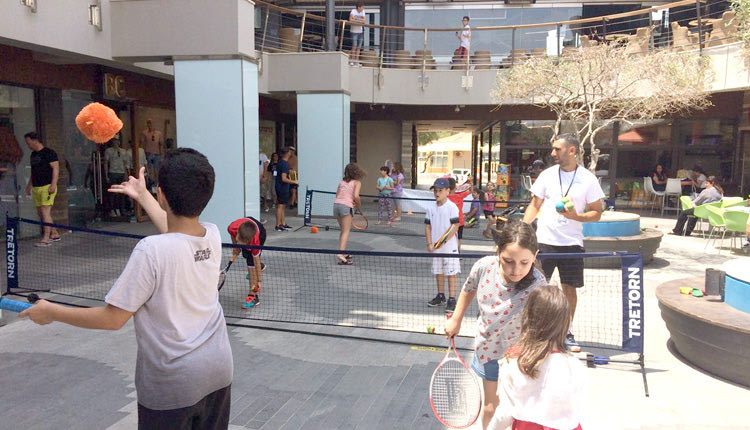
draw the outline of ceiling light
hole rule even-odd
[[[95,27],[98,31],[102,31],[101,7],[101,5],[98,1],[97,4],[93,4],[89,5],[89,24]]]
[[[20,3],[30,9],[30,12],[35,13],[37,12],[37,9],[36,0],[20,0]]]

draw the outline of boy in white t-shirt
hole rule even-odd
[[[467,59],[470,46],[471,30],[469,24],[470,19],[467,15],[462,18],[463,31],[454,33],[459,40],[460,45],[457,51],[458,57],[462,59]]]
[[[350,60],[350,65],[362,66],[360,65],[359,60],[360,53],[364,45],[364,26],[352,24],[350,30],[352,41],[352,46]],[[366,23],[366,14],[364,11],[364,3],[360,1],[356,3],[355,8],[350,11],[349,21],[353,23]]]
[[[428,251],[432,253],[458,255],[458,244],[456,235],[459,224],[459,208],[447,198],[450,192],[450,181],[446,178],[437,178],[432,187],[436,201],[435,205],[428,206],[425,217],[425,234]],[[437,295],[427,303],[429,307],[446,306],[446,313],[451,313],[455,310],[456,276],[460,271],[460,263],[458,258],[444,257],[433,257],[432,262],[432,271],[436,278],[437,288]],[[445,243],[435,250],[434,244],[447,232]],[[445,295],[445,281],[447,277],[449,295],[447,301]]]
[[[583,222],[597,222],[601,217],[603,192],[596,176],[584,167],[577,164],[576,156],[579,146],[578,138],[571,134],[557,136],[552,142],[551,156],[557,164],[541,172],[531,188],[533,198],[525,212],[523,221],[531,224],[539,213],[537,238],[541,254],[568,253],[583,253]],[[571,322],[575,314],[577,299],[577,289],[584,286],[584,267],[582,258],[557,258],[548,255],[542,259],[542,269],[548,280],[558,268],[562,289],[570,304]],[[573,352],[580,352],[580,347],[575,340],[573,334],[569,332],[566,340],[568,348]],[[557,206],[565,196],[573,204],[572,208],[564,207],[558,210]]]
[[[131,176],[127,182],[113,185],[108,191],[129,196],[141,204],[161,234],[147,237],[137,243],[125,268],[105,298],[106,307],[77,308],[58,305],[42,300],[20,314],[41,325],[57,321],[89,329],[118,330],[133,316],[138,349],[135,382],[137,392],[139,429],[178,428],[224,429],[228,428],[233,372],[233,361],[224,314],[218,299],[217,287],[221,257],[221,242],[218,228],[213,224],[199,222],[199,216],[212,196],[214,185],[214,171],[205,156],[192,149],[182,148],[167,152],[159,166],[157,200],[147,191],[144,168],[140,168],[138,180]]]

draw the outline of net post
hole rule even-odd
[[[18,289],[17,241],[18,223],[18,218],[12,217],[6,212],[6,266],[7,292],[11,292],[15,289]]]
[[[638,362],[642,374],[645,396],[649,398],[649,393],[645,368],[644,351],[644,344],[643,340],[644,334],[643,277],[643,264],[642,253],[622,255],[622,281],[623,285],[622,292],[623,320],[623,350],[638,353]]]
[[[304,226],[309,226],[311,223],[311,212],[312,198],[313,190],[310,190],[309,187],[306,187],[305,205],[304,214]]]

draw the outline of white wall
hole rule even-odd
[[[367,171],[367,177],[363,180],[362,194],[377,194],[376,183],[379,173],[379,169],[387,159],[401,162],[401,122],[395,121],[357,121],[357,164]]]

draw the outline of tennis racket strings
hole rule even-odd
[[[462,362],[455,358],[448,358],[438,368],[433,375],[430,387],[431,404],[436,415],[443,424],[453,428],[465,428],[476,422],[481,406],[481,389],[475,378]]]

